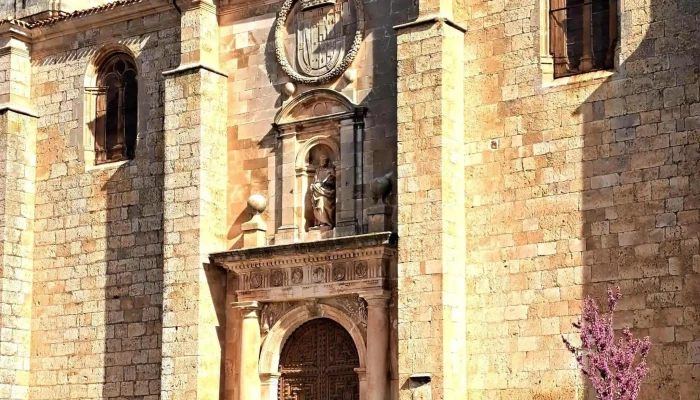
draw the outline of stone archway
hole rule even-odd
[[[279,400],[359,400],[359,380],[356,370],[359,366],[359,356],[351,336],[339,323],[327,318],[318,318],[305,323],[295,330],[284,345],[280,357],[280,363]]]
[[[280,355],[287,340],[298,327],[311,320],[327,318],[336,322],[348,332],[358,353],[359,367],[354,369],[359,382],[359,400],[386,400],[389,396],[389,304],[391,282],[389,276],[395,276],[396,235],[387,232],[338,238],[310,243],[296,243],[237,250],[211,255],[212,261],[235,274],[236,280],[227,290],[238,299],[230,305],[240,312],[240,317],[227,333],[237,344],[236,352],[231,354],[238,373],[236,399],[249,400],[278,400],[278,386],[280,375]]]
[[[285,345],[296,330],[307,322],[323,319],[332,320],[346,332],[352,340],[354,347],[357,352],[359,367],[355,368],[359,381],[359,400],[367,399],[366,390],[366,380],[365,371],[367,346],[360,328],[346,313],[332,306],[325,304],[317,304],[315,308],[300,306],[289,311],[274,324],[265,338],[261,347],[259,365],[260,370],[261,396],[262,400],[278,400],[281,356]]]

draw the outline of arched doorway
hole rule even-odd
[[[355,370],[360,366],[358,353],[351,336],[341,325],[330,319],[322,318],[307,322],[294,331],[285,344],[280,357],[280,364],[279,400],[359,400],[359,379]]]

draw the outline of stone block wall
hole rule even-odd
[[[34,236],[35,176],[36,159],[34,151],[36,140],[36,119],[27,106],[30,95],[31,70],[29,54],[30,46],[17,38],[3,37],[0,41],[0,112],[0,242],[0,326],[0,397],[13,400],[28,399],[31,328],[31,318]]]
[[[179,16],[173,10],[108,25],[102,14],[70,24],[90,24],[92,29],[71,33],[63,26],[43,28],[46,35],[34,43],[32,67],[32,97],[39,113],[36,151],[37,171],[36,222],[33,298],[30,399],[107,399],[114,398],[159,399],[161,389],[161,370],[163,279],[164,94],[165,86],[162,72],[176,66],[179,61],[180,37]],[[85,131],[89,116],[83,117],[83,91],[89,66],[101,46],[119,44],[134,54],[139,75],[139,129],[135,160],[92,167],[82,161]]]
[[[225,311],[219,308],[224,306],[226,279],[222,270],[207,267],[209,254],[225,247],[226,139],[226,75],[218,71],[218,30],[216,8],[207,2],[183,3],[183,13],[180,19],[181,35],[180,63],[175,69],[163,72],[167,77],[165,92],[165,123],[164,244],[163,361],[161,399],[199,399],[203,400],[219,398],[222,387],[221,369],[224,346]]]
[[[458,20],[468,28],[465,44],[465,110],[467,254],[467,381],[469,398],[549,399],[582,398],[586,393],[572,357],[565,351],[560,335],[570,333],[586,295],[602,298],[608,285],[618,284],[623,292],[616,327],[630,326],[636,335],[651,337],[650,370],[641,398],[687,399],[700,397],[698,308],[700,304],[699,194],[698,154],[700,103],[697,46],[700,7],[696,1],[625,1],[621,4],[620,55],[616,73],[546,83],[539,64],[542,21],[546,21],[546,10],[539,1],[471,1]]]
[[[271,125],[277,112],[289,98],[281,90],[289,79],[279,66],[275,57],[273,22],[283,2],[275,2],[251,6],[242,1],[228,1],[219,6],[221,68],[229,74],[228,89],[229,118],[228,123],[228,192],[227,199],[228,247],[242,247],[240,224],[247,221],[246,201],[250,194],[260,193],[268,197],[268,207],[264,216],[267,221],[274,221],[275,205],[275,155],[277,140]],[[396,63],[392,56],[396,51],[396,33],[393,26],[405,21],[413,5],[404,0],[386,2],[364,1],[366,23],[365,38],[362,46],[350,69],[356,71],[356,79],[350,84],[343,76],[321,87],[330,87],[354,96],[353,101],[368,108],[364,135],[364,181],[365,205],[371,205],[369,186],[371,179],[395,171],[395,155],[384,150],[395,147],[396,137],[395,119]],[[298,84],[294,96],[312,88]],[[269,222],[268,235],[274,234],[275,223]]]
[[[36,118],[8,110],[0,111],[0,239],[2,243],[0,250],[0,339],[3,343],[0,347],[0,398],[15,400],[26,400],[28,395],[30,358],[32,287],[32,267],[34,236],[35,156],[33,151],[36,137]],[[10,59],[10,54],[0,57],[0,70],[6,60]],[[29,72],[28,57],[25,72]]]

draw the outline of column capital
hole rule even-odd
[[[377,290],[375,291],[361,292],[357,294],[367,302],[368,306],[375,306],[386,307],[388,302],[391,297],[391,292],[387,290]]]
[[[281,373],[260,373],[260,378],[261,384],[265,385],[266,384],[271,384],[275,382],[281,377]]]
[[[259,303],[256,301],[245,301],[241,302],[231,302],[231,306],[236,309],[239,309],[245,319],[252,318],[258,318],[258,312],[261,308]]]
[[[260,373],[260,381],[264,383],[271,380],[275,379],[279,379],[279,377],[283,375],[282,374],[278,372],[264,372]]]

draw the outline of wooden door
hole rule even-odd
[[[359,357],[353,341],[349,334],[341,325],[329,319],[323,318],[310,321],[299,327],[289,338],[283,348],[280,360],[280,367],[279,400],[359,400],[359,379],[354,369],[359,367]]]

